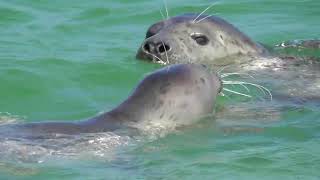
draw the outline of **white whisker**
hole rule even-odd
[[[166,65],[166,62],[165,62],[161,59],[155,55],[152,54],[148,52],[144,52],[149,55],[150,55],[155,58],[159,60],[159,61],[154,62],[157,63],[161,64]]]
[[[159,10],[162,17],[162,20],[165,20],[165,18],[163,14],[161,9]]]
[[[227,68],[227,66],[223,66],[225,67],[221,67],[218,71],[217,69],[217,73],[219,76],[222,72],[223,71]]]
[[[209,9],[218,3],[216,2],[213,3],[201,12],[192,22],[195,23],[199,17]]]
[[[166,47],[163,41],[161,41],[165,51],[166,59],[166,63],[169,64],[169,61]]]
[[[219,75],[226,69],[232,66],[232,64],[228,64],[230,65],[226,65],[217,70],[216,74],[217,73]],[[223,72],[223,74],[224,74],[224,73]]]
[[[270,97],[271,101],[273,98],[271,91],[265,87],[264,86],[252,83],[245,82],[239,81],[223,81],[224,84],[242,85],[250,85],[255,87],[261,90],[261,93],[262,91],[265,95],[266,93],[267,92]]]
[[[225,97],[229,99],[230,99],[230,97],[222,92],[220,92],[219,95],[223,96],[221,97]]]
[[[240,84],[240,86],[241,86],[245,89],[246,89],[247,92],[250,93],[250,91],[248,87],[243,84]]]
[[[225,81],[223,81],[223,84],[226,85],[231,85],[233,87],[236,85],[240,85],[241,86],[249,93],[250,93],[250,89],[246,86],[243,84],[235,84],[229,83]]]
[[[252,96],[242,93],[238,92],[225,88],[222,89],[228,92],[235,93],[233,94],[241,95],[247,97],[252,98]]]
[[[167,19],[169,19],[169,14],[168,10],[167,1],[166,0],[162,0],[164,1],[164,4],[166,12]]]
[[[256,79],[254,77],[249,74],[243,73],[223,73],[221,76],[221,78],[225,78],[233,75],[244,75],[249,77],[253,79]]]
[[[204,18],[202,18],[195,22],[196,23],[198,23],[214,15],[209,15],[205,16]]]

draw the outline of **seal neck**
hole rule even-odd
[[[113,131],[118,129],[123,128],[129,127],[130,123],[138,122],[140,118],[139,117],[139,112],[134,111],[130,110],[130,107],[129,107],[121,105],[116,108],[108,112],[99,115],[94,117],[89,120],[84,122],[85,124],[89,126],[93,126],[91,127],[100,131]]]

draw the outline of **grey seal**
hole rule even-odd
[[[254,41],[248,36],[231,24],[219,17],[207,15],[202,14],[186,14],[177,16],[155,23],[147,30],[146,37],[139,48],[136,55],[137,59],[145,60],[166,65],[170,64],[186,62],[207,64],[211,69],[219,70],[223,69],[224,72],[246,74],[253,74],[258,84],[267,84],[272,87],[275,99],[291,99],[290,101],[296,104],[296,102],[308,102],[318,99],[313,97],[319,97],[320,81],[320,76],[319,72],[320,68],[320,63],[319,58],[312,58],[284,56],[280,56],[274,51],[277,49],[268,48]],[[296,47],[311,48],[317,50],[320,44],[318,40],[311,40],[307,41],[300,41],[297,43],[282,43],[280,47]],[[320,101],[316,100],[315,104],[319,104]]]
[[[264,55],[269,53],[264,47],[250,39],[249,37],[234,26],[218,16],[211,16],[199,14],[185,14],[178,16],[172,17],[166,20],[161,21],[151,25],[147,31],[145,39],[143,42],[136,55],[137,59],[148,60],[161,64],[176,63],[185,63],[187,62],[198,63],[210,61],[210,64],[226,64],[223,60],[230,57],[243,55],[247,56]]]
[[[212,114],[214,107],[216,97],[221,90],[222,86],[220,78],[214,73],[208,70],[206,66],[193,64],[176,64],[158,70],[146,76],[137,86],[133,91],[131,95],[118,106],[112,110],[96,116],[87,120],[74,122],[46,122],[5,125],[0,128],[0,132],[1,136],[10,136],[12,135],[20,137],[41,137],[49,135],[64,134],[94,133],[99,132],[114,131],[121,128],[126,128],[143,129],[145,125],[166,123],[173,126],[187,125],[200,118]]]

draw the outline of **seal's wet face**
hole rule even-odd
[[[137,58],[151,61],[157,63],[166,64],[170,63],[203,62],[209,61],[214,63],[216,62],[219,64],[218,60],[229,56],[236,55],[259,54],[264,52],[265,50],[236,28],[219,17],[203,15],[199,16],[196,14],[188,14],[184,15],[178,16],[153,24],[148,30],[146,34],[146,38],[137,52]]]

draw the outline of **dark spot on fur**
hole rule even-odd
[[[164,114],[163,112],[160,116],[160,119],[162,119],[164,115]]]
[[[164,94],[167,93],[168,89],[169,89],[170,83],[168,82],[164,83],[163,82],[163,86],[162,84],[159,90],[160,94]]]
[[[174,119],[175,115],[174,117],[174,114],[171,114],[169,117],[170,120]]]
[[[223,36],[221,35],[220,36],[220,37],[223,41]]]
[[[201,77],[200,79],[203,84],[207,83],[206,82],[205,79]]]

